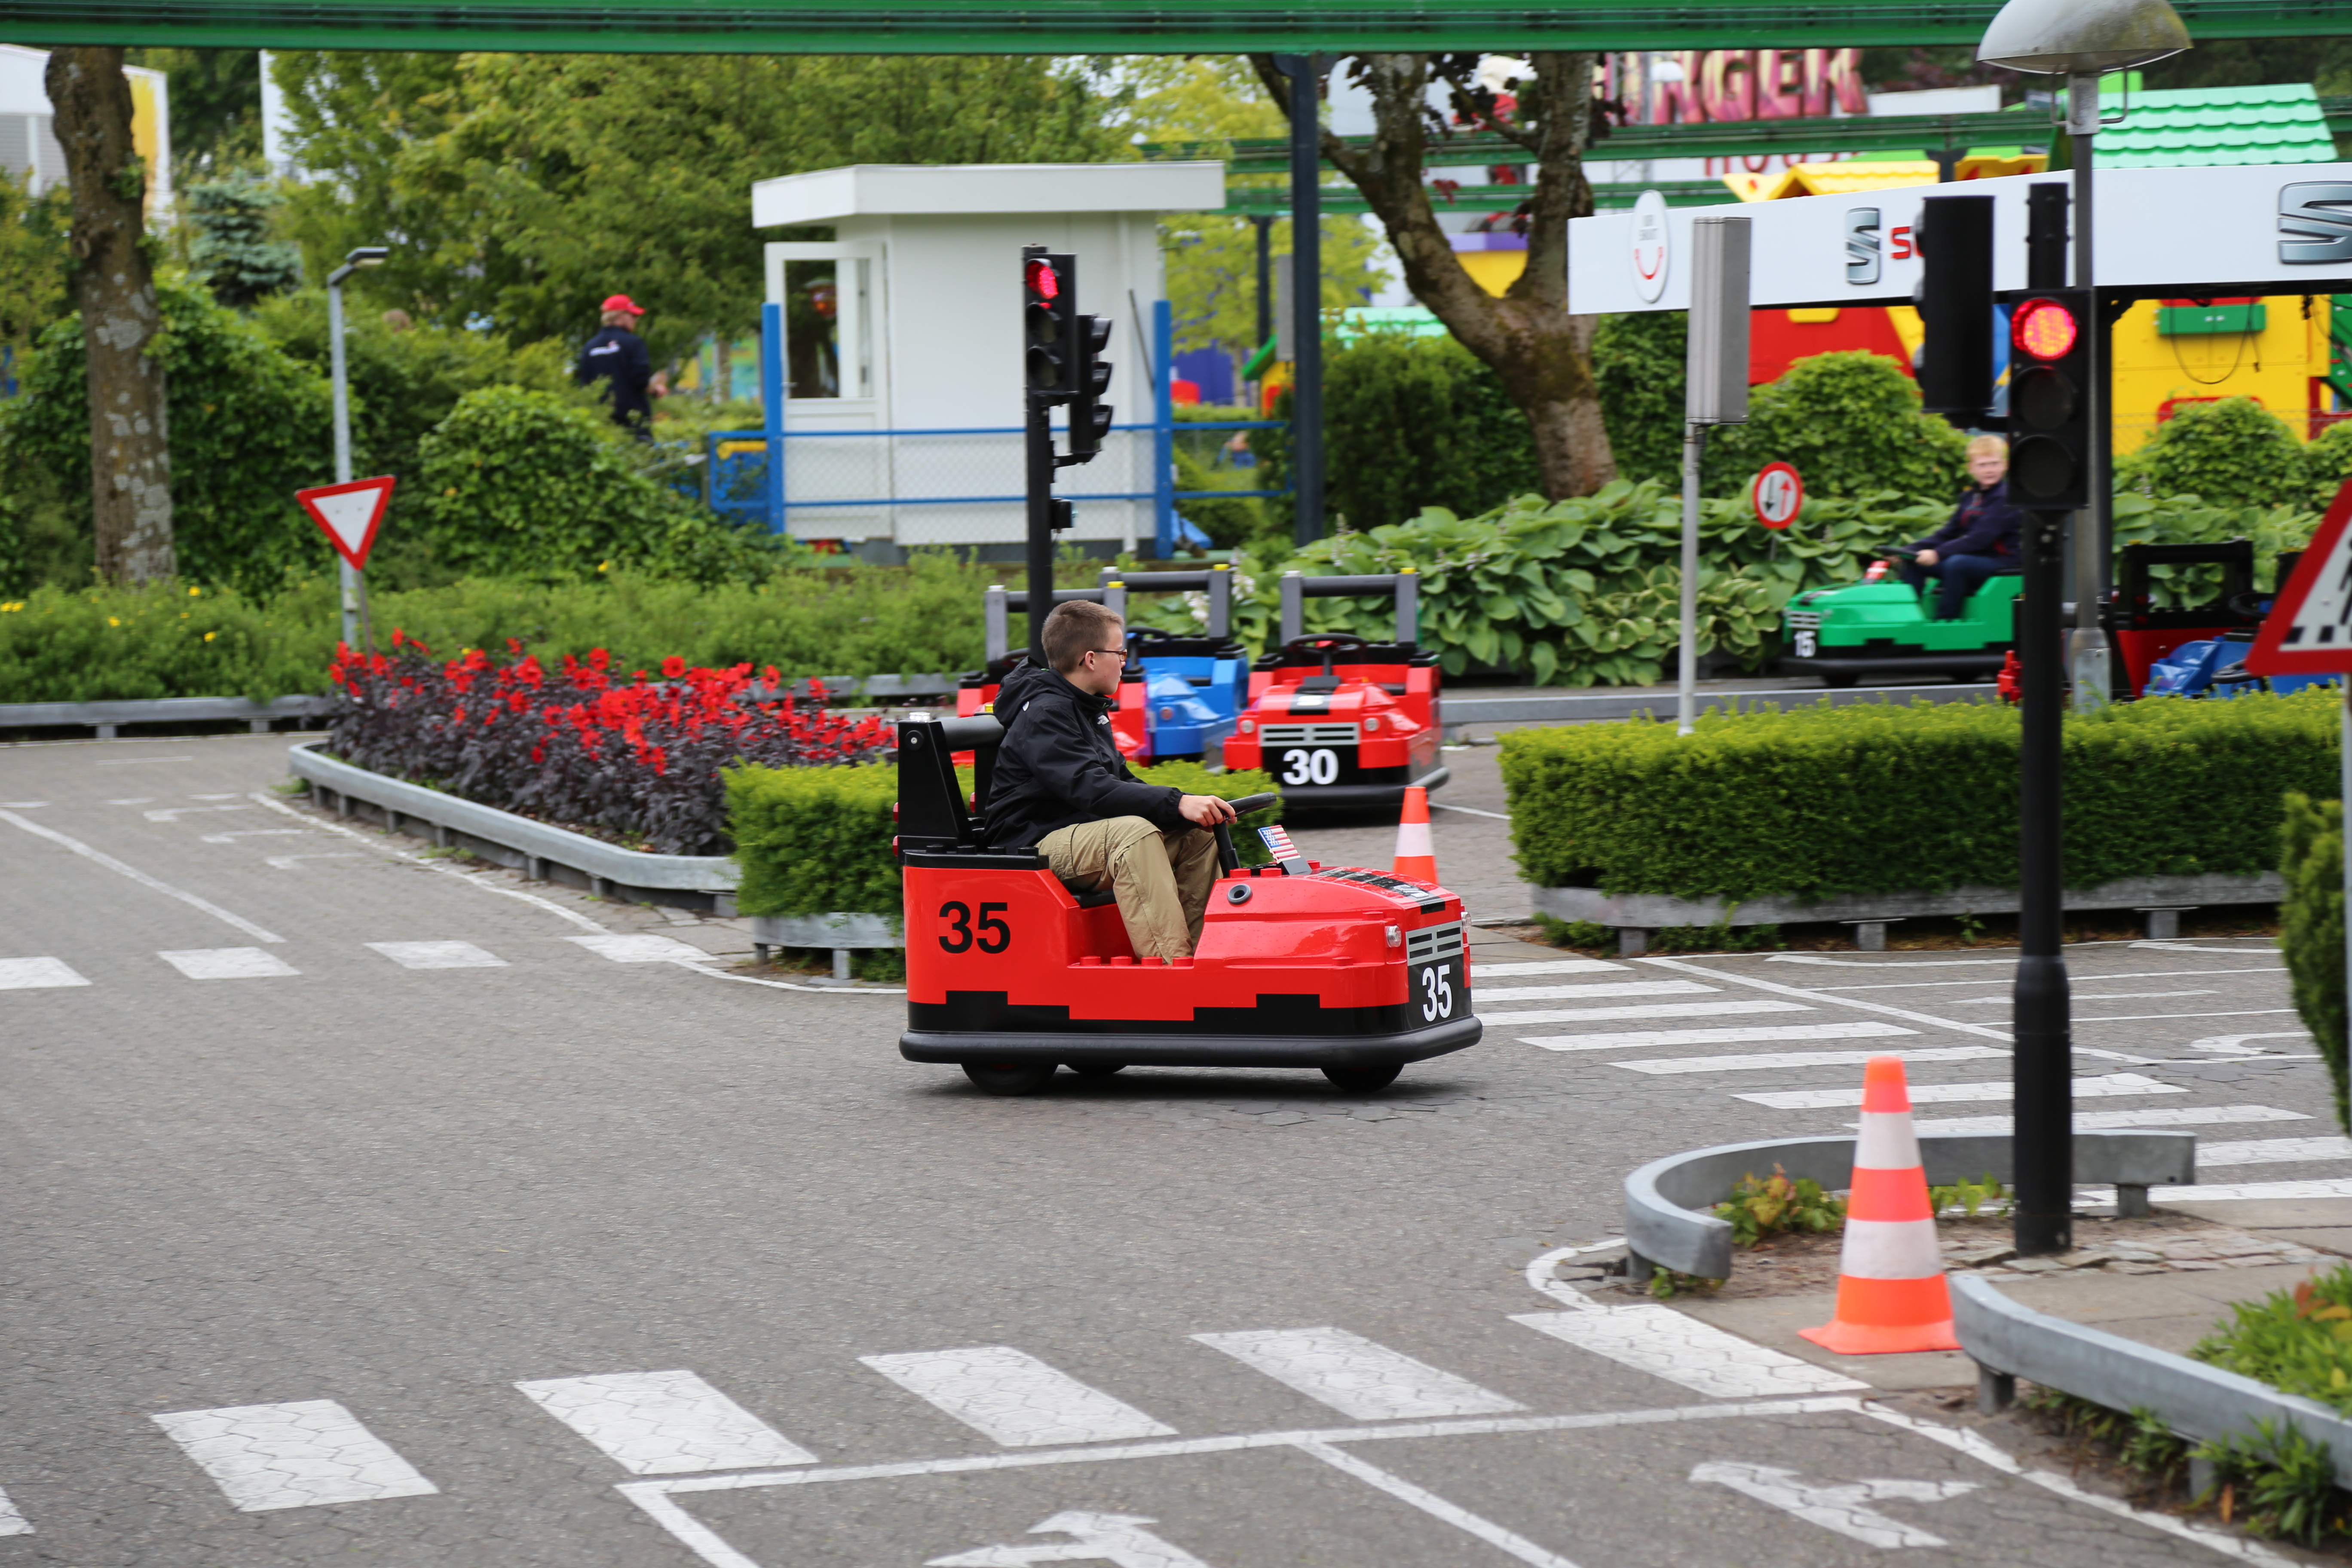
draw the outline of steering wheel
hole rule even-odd
[[[1129,642],[1140,641],[1147,644],[1170,642],[1177,639],[1175,634],[1160,627],[1144,626],[1128,627],[1124,635]]]
[[[2274,591],[2255,591],[2240,592],[2230,596],[2226,602],[2226,606],[2231,613],[2247,619],[2259,621],[2266,616],[2276,596]]]
[[[1369,639],[1355,634],[1341,632],[1327,632],[1304,636],[1291,639],[1283,646],[1286,652],[1320,653],[1322,659],[1321,675],[1326,678],[1334,677],[1333,654],[1336,649],[1370,647]]]

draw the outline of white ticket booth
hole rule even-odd
[[[835,241],[768,244],[762,361],[770,447],[784,455],[765,478],[772,523],[798,537],[862,542],[869,558],[923,544],[971,547],[984,558],[1017,556],[1024,537],[1020,252],[1033,243],[1076,257],[1078,310],[1112,321],[1114,435],[1093,463],[1061,471],[1058,492],[1078,503],[1070,542],[1128,549],[1154,531],[1154,373],[1151,324],[1164,291],[1157,219],[1164,212],[1216,210],[1224,205],[1223,163],[1209,162],[1094,164],[858,165],[758,182],[751,191],[755,226],[832,225]]]

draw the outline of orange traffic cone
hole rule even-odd
[[[1437,875],[1426,790],[1423,786],[1407,786],[1404,795],[1392,872],[1396,877],[1436,885]]]
[[[1868,1060],[1834,1315],[1831,1324],[1801,1331],[1802,1336],[1839,1354],[1870,1354],[1959,1349],[1901,1058],[1889,1056]]]

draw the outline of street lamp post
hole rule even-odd
[[[329,275],[327,281],[334,453],[334,479],[345,484],[353,479],[341,286],[355,270],[380,264],[389,254],[386,247],[362,247],[349,252],[344,263]],[[347,562],[340,563],[340,580],[342,612],[342,641],[348,646],[358,645],[363,589],[360,574]]]
[[[2062,798],[2063,713],[2059,647],[2059,537],[2065,513],[2035,511],[2024,529],[2025,584],[2019,637],[2021,671],[2020,959],[2013,994],[2013,1141],[2016,1191],[2015,1246],[2022,1256],[2066,1251],[2072,1237],[2071,999],[2063,952]],[[2148,63],[2190,47],[2188,33],[2167,0],[2010,0],[1985,34],[1977,58],[1984,63],[2069,79],[2067,132],[2073,138],[2075,287],[2094,289],[2092,165],[2101,72]],[[2074,668],[2078,704],[2095,689],[2104,699],[2105,665],[2095,611],[2106,563],[2096,521],[2107,483],[2095,434],[2106,405],[2105,357],[2095,348],[2089,391],[2093,405],[2090,485],[2094,505],[2078,516],[2077,626]],[[2084,329],[2103,338],[2102,315],[2095,294]]]

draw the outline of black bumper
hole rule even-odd
[[[1783,658],[1778,661],[1778,670],[1784,675],[1811,675],[1856,678],[1875,673],[1896,674],[1939,674],[1954,676],[1989,676],[1998,674],[2004,666],[2009,649],[2005,645],[1990,651],[1897,653],[1853,657]]]
[[[1433,790],[1450,781],[1450,767],[1441,764],[1408,782],[1320,785],[1277,785],[1286,807],[1351,809],[1402,805],[1406,787],[1416,786]]]
[[[1359,1068],[1412,1063],[1467,1048],[1481,1038],[1483,1024],[1470,1016],[1422,1029],[1379,1036],[1171,1035],[909,1031],[901,1036],[900,1053],[908,1061],[934,1064],[1049,1060],[1062,1063],[1175,1067],[1244,1067],[1294,1068]]]

